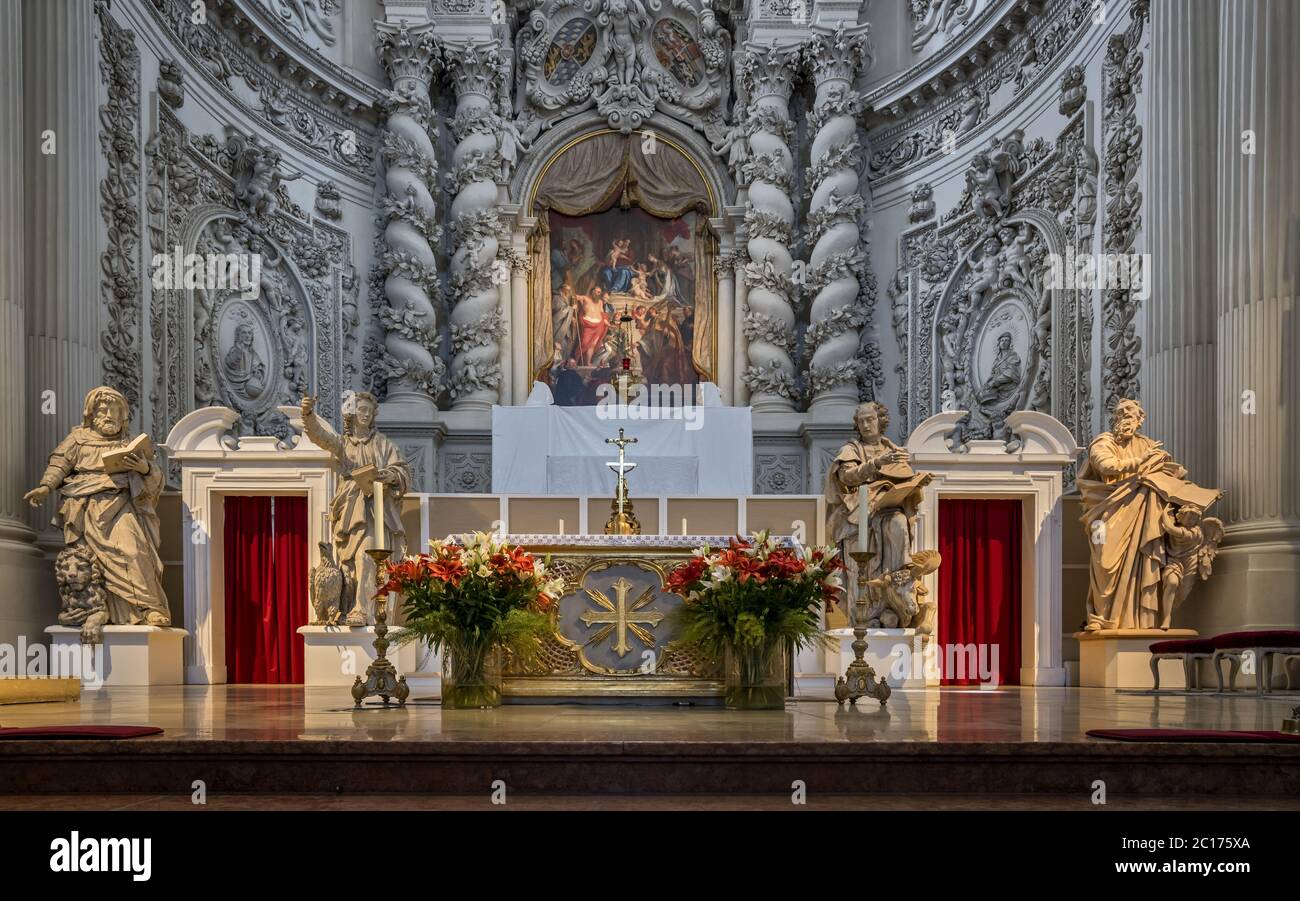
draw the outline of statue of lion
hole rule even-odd
[[[102,642],[102,628],[110,620],[102,566],[85,545],[72,545],[64,548],[55,559],[55,571],[61,607],[57,622],[65,626],[81,626],[81,644],[98,644]]]

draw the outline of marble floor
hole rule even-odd
[[[1055,688],[952,689],[895,692],[884,710],[869,699],[843,709],[831,701],[791,700],[785,711],[738,712],[712,707],[549,705],[510,705],[491,711],[442,711],[436,700],[412,699],[404,709],[369,706],[354,710],[346,688],[225,685],[103,689],[84,693],[80,702],[0,706],[0,724],[7,727],[58,724],[159,725],[166,735],[133,742],[164,740],[338,741],[655,742],[1070,742],[1095,743],[1084,734],[1090,729],[1167,727],[1273,731],[1300,701],[1300,695],[1154,694],[1097,689]]]

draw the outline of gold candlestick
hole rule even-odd
[[[848,665],[845,675],[837,680],[834,693],[838,704],[847,700],[854,705],[859,697],[868,696],[877,699],[883,708],[892,692],[884,677],[877,678],[874,670],[864,659],[866,648],[867,590],[870,586],[868,567],[874,553],[869,551],[855,551],[849,553],[856,564],[857,573],[854,603],[854,641],[852,645],[856,658]]]
[[[387,638],[387,593],[376,597],[375,636],[374,646],[377,658],[367,667],[365,680],[358,674],[351,689],[356,708],[360,708],[364,700],[373,695],[381,698],[385,707],[389,706],[390,697],[397,699],[399,706],[404,707],[410,691],[404,676],[399,676],[392,662],[387,659],[386,652],[391,642]],[[377,592],[385,584],[384,573],[385,564],[391,552],[386,549],[369,549],[365,552],[371,557],[375,565]]]

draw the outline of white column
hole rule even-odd
[[[812,191],[808,216],[808,237],[812,241],[806,283],[815,294],[810,304],[810,326],[806,337],[812,352],[809,367],[812,412],[819,417],[850,419],[858,399],[858,381],[862,366],[858,356],[860,334],[867,315],[860,296],[860,277],[867,263],[860,236],[860,222],[866,211],[858,180],[863,148],[857,138],[857,115],[861,101],[852,86],[858,74],[870,61],[870,48],[864,27],[814,35],[805,51],[817,87],[809,123],[815,130],[810,157],[809,184]]]
[[[27,382],[24,265],[24,146],[33,136],[23,128],[12,127],[0,130],[0,361],[0,456],[5,464],[0,472],[0,570],[5,580],[5,595],[0,601],[0,642],[15,644],[21,634],[34,643],[57,609],[52,574],[44,572],[43,555],[34,543],[35,534],[27,524],[28,509],[22,495],[37,483],[28,475],[26,444],[30,387]],[[0,120],[11,123],[23,123],[23,0],[0,0]]]
[[[1206,620],[1217,627],[1293,627],[1300,619],[1300,439],[1300,368],[1295,361],[1300,345],[1300,310],[1296,310],[1297,254],[1297,212],[1300,208],[1300,172],[1295,151],[1300,145],[1300,111],[1294,95],[1300,80],[1300,56],[1293,45],[1300,30],[1300,5],[1289,0],[1226,0],[1220,4],[1219,126],[1205,139],[1218,143],[1217,244],[1218,323],[1216,332],[1219,484],[1227,493],[1216,509],[1229,534],[1199,605]],[[1188,604],[1199,604],[1194,592]]]
[[[1145,301],[1146,360],[1142,391],[1148,418],[1144,431],[1162,442],[1194,479],[1204,484],[1216,476],[1215,409],[1209,401],[1215,393],[1215,342],[1217,305],[1216,190],[1219,119],[1219,0],[1181,0],[1175,3],[1157,3],[1151,9],[1152,48],[1149,58],[1151,69],[1150,142],[1148,239],[1151,247],[1150,295]]]
[[[446,366],[439,357],[439,328],[436,299],[439,283],[433,246],[441,238],[433,196],[439,191],[429,90],[439,57],[432,24],[411,26],[403,22],[397,25],[377,23],[376,49],[394,87],[383,105],[387,116],[382,152],[386,193],[383,266],[386,271],[385,288],[386,305],[379,314],[385,330],[385,368],[388,378],[385,418],[418,417],[434,411]]]
[[[750,390],[753,408],[758,412],[793,412],[796,388],[793,355],[795,332],[793,261],[790,246],[793,240],[793,158],[788,145],[794,129],[789,112],[789,100],[799,64],[799,46],[781,47],[774,43],[764,46],[756,44],[747,47],[741,74],[753,103],[749,112],[751,160],[745,165],[750,174],[746,220],[749,262],[744,273],[748,289],[745,325],[748,364],[744,379]]]
[[[527,241],[521,236],[513,243],[513,251],[510,257],[511,269],[511,295],[510,336],[508,342],[510,353],[502,353],[502,359],[512,361],[512,395],[507,402],[521,406],[527,398],[531,387],[531,374],[528,370],[528,282],[531,260],[527,250]]]
[[[733,403],[733,385],[735,360],[729,350],[734,345],[735,313],[736,300],[735,293],[735,251],[728,249],[722,249],[715,260],[714,273],[718,285],[717,344],[719,350],[715,378],[724,403],[729,405]]]
[[[6,160],[23,160],[25,188],[24,206],[15,228],[27,238],[26,295],[34,300],[26,306],[27,426],[26,478],[34,486],[49,453],[80,420],[82,399],[91,388],[106,382],[126,391],[138,423],[140,414],[138,342],[135,347],[134,386],[105,374],[101,335],[107,319],[105,297],[100,268],[102,218],[100,208],[101,140],[115,145],[113,153],[130,141],[137,147],[124,149],[124,176],[138,176],[137,110],[116,102],[103,84],[97,56],[95,3],[22,3],[22,30],[5,34],[23,45],[9,60],[21,59],[22,68],[9,83],[25,92],[22,118],[7,118],[9,131],[21,131],[21,153]],[[106,37],[104,52],[110,73],[114,64],[139,71],[134,47]],[[53,506],[48,501],[32,521],[46,530]],[[106,29],[117,29],[108,12],[102,12]],[[128,303],[138,304],[139,287],[124,284],[135,296]],[[101,122],[98,98],[109,93]],[[44,153],[52,137],[54,153]]]
[[[451,207],[454,251],[450,262],[452,301],[450,313],[452,356],[448,386],[454,409],[485,410],[498,401],[503,376],[500,360],[500,341],[503,331],[498,256],[499,249],[498,180],[502,168],[497,131],[502,126],[493,109],[504,67],[497,41],[470,41],[447,47],[447,67],[457,95],[456,114],[450,125],[454,140],[452,180],[455,192]]]

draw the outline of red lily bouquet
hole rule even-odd
[[[784,546],[766,532],[759,532],[748,541],[733,538],[726,549],[700,548],[670,575],[667,587],[685,598],[677,614],[683,639],[716,656],[728,649],[763,646],[778,642],[798,648],[825,640],[821,627],[820,608],[832,606],[842,589],[842,564],[837,549],[821,547]]]
[[[833,548],[785,546],[762,531],[747,541],[732,539],[726,549],[699,548],[693,557],[670,574],[667,587],[683,596],[684,603],[673,613],[680,640],[725,661],[725,705],[731,709],[780,709],[784,706],[787,653],[810,645],[831,643],[821,624],[821,607],[833,604],[841,589],[842,562]]]
[[[431,541],[429,552],[388,564],[385,583],[379,593],[400,592],[405,624],[393,637],[399,644],[417,640],[444,654],[444,661],[454,661],[457,679],[454,684],[476,684],[490,658],[503,650],[524,661],[534,658],[553,626],[547,613],[564,591],[564,580],[551,576],[544,563],[520,547],[512,548],[488,534],[475,533],[462,543]],[[445,674],[443,690],[445,707],[452,682]],[[477,703],[467,706],[495,706],[489,703]]]

